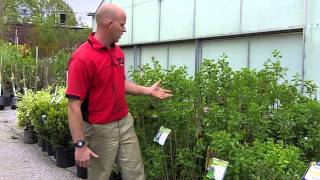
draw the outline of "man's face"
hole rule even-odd
[[[112,37],[114,42],[118,42],[121,37],[126,30],[125,26],[126,22],[126,18],[125,14],[122,14],[118,16],[118,18],[112,21],[111,30],[113,37]]]

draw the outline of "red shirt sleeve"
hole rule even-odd
[[[85,63],[85,62],[79,59],[73,58],[71,58],[68,67],[67,85],[66,96],[68,98],[73,98],[83,100],[85,99],[89,86],[90,78],[88,70],[88,68]]]

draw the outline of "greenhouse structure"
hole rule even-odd
[[[265,61],[270,57],[273,50],[278,49],[282,56],[282,65],[290,69],[287,74],[289,79],[298,72],[304,80],[314,80],[316,84],[320,86],[320,77],[317,69],[320,65],[320,51],[316,50],[320,45],[320,11],[315,10],[320,6],[320,2],[315,0],[234,0],[230,1],[208,0],[105,0],[100,3],[109,2],[119,5],[127,12],[126,32],[119,42],[122,47],[126,57],[126,67],[136,66],[150,62],[152,57],[159,61],[164,68],[173,65],[181,66],[187,65],[189,75],[194,75],[203,59],[214,59],[226,53],[231,67],[236,70],[245,67],[260,69]],[[93,12],[93,32],[96,25]]]

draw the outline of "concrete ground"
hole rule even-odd
[[[23,143],[23,130],[16,127],[16,111],[10,109],[10,107],[6,107],[5,110],[0,110],[0,180],[79,180],[81,179],[76,177],[76,170],[75,166],[70,168],[60,168],[55,165],[55,161],[53,157],[48,156],[45,152],[42,152],[40,147],[36,144],[27,144]]]

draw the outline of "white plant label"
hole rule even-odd
[[[46,121],[47,116],[46,115],[42,115],[41,117],[44,124]]]
[[[320,164],[316,164],[316,162],[311,162],[309,167],[305,175],[302,179],[305,180],[320,180]]]
[[[212,158],[207,170],[208,170],[207,177],[211,179],[218,180],[223,180],[228,166],[229,162],[221,160],[216,158]]]
[[[50,99],[50,104],[52,104],[55,98],[55,95],[53,95],[51,101]]]
[[[158,143],[163,146],[167,138],[171,131],[171,130],[162,126],[161,126],[157,134],[153,140],[153,141]]]
[[[57,99],[56,104],[58,104],[62,98],[61,94]]]

